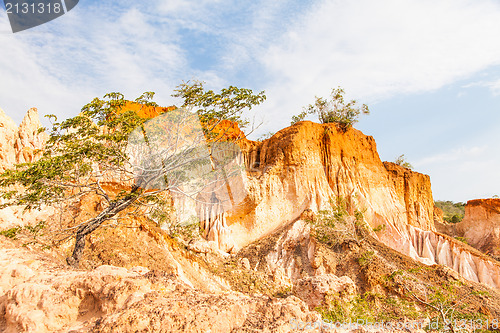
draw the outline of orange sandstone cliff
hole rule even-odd
[[[235,199],[231,209],[222,212],[213,210],[214,206],[200,207],[186,199],[181,199],[178,205],[198,218],[203,228],[203,234],[212,247],[228,252],[236,252],[243,247],[272,233],[300,219],[305,210],[317,211],[327,209],[339,198],[346,200],[352,212],[356,210],[362,212],[366,227],[370,234],[392,248],[428,265],[441,264],[454,269],[468,280],[484,283],[494,287],[500,287],[500,267],[497,262],[484,256],[462,243],[436,232],[433,221],[434,207],[429,177],[394,164],[380,161],[374,139],[352,128],[344,132],[338,130],[334,124],[320,124],[304,121],[282,130],[263,142],[250,141],[233,125],[227,127],[226,134],[238,138],[237,143],[241,151],[236,154],[235,161],[243,167],[237,181],[231,184],[231,196]],[[8,167],[17,162],[30,160],[29,150],[43,145],[43,139],[34,134],[39,125],[38,118],[32,108],[18,130],[9,118],[1,121],[4,125],[1,129],[7,133],[1,156],[3,167]],[[4,222],[22,218],[7,210],[2,211]],[[166,112],[168,108],[146,110],[146,117]],[[492,227],[491,235],[496,235],[496,229]]]
[[[468,201],[466,206],[464,219],[456,225],[457,232],[466,239],[469,244],[474,247],[485,253],[496,256],[500,256],[500,199],[479,199]]]
[[[332,201],[339,197],[351,201],[353,209],[363,211],[367,223],[372,229],[385,224],[386,233],[380,236],[398,248],[408,247],[407,227],[411,226],[426,230],[434,230],[433,221],[433,202],[429,177],[389,163],[383,163],[378,156],[374,139],[352,128],[345,133],[337,130],[334,124],[319,124],[306,121],[282,130],[264,142],[255,142],[244,139],[239,142],[242,152],[242,159],[246,166],[245,183],[246,197],[244,203],[228,213],[226,219],[234,246],[241,247],[271,232],[280,226],[295,220],[307,209],[315,211],[329,208]]]
[[[244,138],[238,142],[241,149],[240,163],[244,164],[243,184],[244,200],[230,210],[222,214],[206,214],[201,218],[206,229],[205,236],[222,250],[235,252],[247,245],[300,218],[301,214],[307,210],[317,211],[330,208],[337,197],[349,201],[351,209],[363,212],[367,228],[373,236],[392,248],[428,265],[441,264],[455,270],[468,280],[484,283],[496,287],[500,287],[500,266],[494,261],[453,238],[437,233],[434,226],[434,207],[429,177],[394,164],[380,161],[374,139],[352,128],[345,132],[339,131],[334,124],[320,124],[304,121],[282,130],[269,139],[262,142],[254,142]],[[374,229],[383,231],[373,233]]]
[[[240,168],[228,168],[228,182],[222,186],[231,192],[231,206],[222,210],[201,200],[194,204],[185,198],[176,197],[178,207],[202,226],[203,241],[191,235],[184,239],[169,237],[152,219],[132,215],[113,228],[100,228],[89,236],[81,270],[65,266],[65,258],[71,249],[71,240],[54,249],[43,249],[0,235],[0,332],[131,332],[156,330],[160,332],[201,331],[221,332],[242,331],[295,332],[292,323],[321,321],[318,309],[327,305],[331,296],[339,295],[346,306],[368,291],[382,295],[369,303],[370,308],[403,321],[408,319],[401,311],[401,304],[408,304],[408,290],[428,296],[431,286],[437,287],[459,280],[461,286],[454,291],[455,305],[465,305],[469,314],[480,313],[492,320],[500,314],[499,291],[466,281],[462,278],[499,288],[500,270],[496,261],[463,243],[435,231],[433,220],[440,213],[434,209],[429,177],[394,164],[380,161],[373,138],[353,129],[341,133],[334,125],[301,122],[282,130],[263,142],[249,141],[234,123],[222,122],[216,140],[225,138],[236,139],[239,149],[227,149]],[[0,167],[7,168],[16,163],[37,158],[29,153],[36,147],[43,147],[44,137],[39,137],[37,112],[32,108],[19,128],[0,111],[0,133],[6,134],[0,143]],[[323,243],[315,235],[315,225],[308,222],[319,210],[328,209],[341,198],[346,202],[350,214],[363,215],[360,237],[340,239],[335,247]],[[469,235],[484,229],[495,237],[499,213],[497,201],[481,201],[469,204]],[[0,230],[27,224],[35,225],[43,217],[23,214],[14,207],[0,210]],[[70,207],[72,213],[64,212],[69,218],[83,219],[102,211],[101,200],[89,194]],[[146,118],[165,113],[167,108],[133,109]],[[429,311],[419,303],[413,303],[411,312],[419,311],[421,318],[429,318]],[[60,229],[61,219],[44,216],[48,228]],[[106,186],[123,187],[123,183],[115,176]],[[386,298],[394,299],[398,294],[405,303],[379,302]],[[330,237],[337,242],[340,232]],[[425,270],[422,263],[435,266]],[[361,221],[347,216],[346,221]],[[226,255],[230,251],[239,252],[233,256]]]

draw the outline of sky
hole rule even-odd
[[[59,18],[34,28],[13,34],[4,8],[0,8],[0,106],[18,125],[29,107],[37,107],[41,115],[52,114],[64,118],[76,115],[86,103],[109,92],[123,92],[128,99],[134,99],[146,91],[156,91],[156,101],[165,107],[179,102],[170,95],[180,82],[196,79],[205,81],[208,88],[217,90],[230,85],[266,92],[267,101],[246,114],[260,126],[249,136],[254,139],[268,132],[275,132],[289,125],[292,116],[297,114],[317,96],[327,97],[333,87],[344,87],[347,99],[355,99],[370,106],[370,115],[363,115],[355,127],[375,138],[381,160],[393,161],[402,153],[415,170],[430,175],[435,200],[463,201],[500,195],[500,0],[357,0],[343,1],[257,0],[253,1],[205,0],[149,0],[145,1],[81,0],[75,8]]]

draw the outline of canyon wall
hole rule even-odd
[[[39,153],[38,150],[43,148],[48,136],[45,132],[38,133],[38,129],[42,127],[38,113],[37,108],[31,108],[27,112],[18,128],[11,118],[6,115],[2,109],[0,109],[0,173],[16,164],[30,162],[34,160]],[[48,207],[43,211],[31,211],[27,212],[23,211],[23,207],[8,207],[0,210],[0,225],[1,229],[5,229],[20,225],[33,224],[45,219],[54,212]]]
[[[177,206],[190,211],[186,216],[197,217],[203,228],[203,234],[212,246],[227,252],[235,252],[254,241],[262,238],[298,219],[304,211],[309,210],[315,212],[330,208],[340,197],[344,200],[352,213],[362,212],[367,228],[373,236],[392,248],[428,265],[438,263],[454,269],[469,280],[483,283],[496,287],[500,286],[500,266],[494,261],[460,242],[436,232],[433,221],[434,207],[429,177],[389,162],[382,162],[378,155],[374,139],[353,128],[346,131],[339,131],[334,124],[320,124],[304,121],[282,130],[269,139],[259,142],[248,140],[231,124],[229,134],[238,138],[239,151],[235,153],[234,162],[244,167],[228,188],[232,202],[230,209],[222,209],[216,205],[203,207],[186,199],[178,199]],[[39,132],[40,123],[36,109],[30,109],[19,128],[1,111],[0,116],[0,131],[4,139],[0,143],[0,166],[2,170],[17,163],[34,160],[36,149],[43,147],[47,135]],[[473,228],[479,216],[487,216],[492,238],[498,234],[494,212],[493,205],[469,205],[469,220],[465,219],[462,226],[470,226],[465,232],[473,245],[478,246],[473,240],[481,240],[481,229]],[[2,210],[0,220],[3,228],[23,220],[35,221],[35,217],[21,214],[15,207]],[[376,228],[381,231],[372,232]]]
[[[500,199],[479,199],[468,201],[465,208],[465,214],[464,218],[461,222],[456,224],[456,231],[460,236],[465,238],[470,245],[485,253],[495,256],[500,256]]]
[[[334,124],[319,124],[305,121],[281,130],[269,139],[262,142],[255,142],[243,139],[239,143],[242,151],[241,158],[246,167],[244,184],[245,200],[233,209],[206,223],[211,231],[206,237],[225,251],[236,251],[240,248],[271,233],[278,228],[298,219],[305,210],[317,211],[330,208],[338,197],[347,201],[352,213],[357,210],[363,213],[369,231],[377,228],[382,230],[371,234],[392,248],[428,265],[441,264],[450,267],[467,279],[496,287],[500,287],[500,267],[497,262],[459,241],[436,232],[434,225],[434,204],[429,176],[418,173],[390,162],[381,162],[373,139],[352,128],[345,132],[339,131]]]
[[[244,139],[239,142],[246,167],[245,184],[246,197],[244,202],[226,214],[227,229],[225,235],[231,234],[232,242],[222,242],[239,248],[270,233],[278,227],[297,219],[304,210],[309,209],[316,211],[330,208],[331,202],[340,197],[348,201],[351,208],[364,212],[365,219],[370,228],[384,226],[385,231],[377,236],[383,241],[402,249],[409,239],[406,226],[410,225],[426,230],[434,230],[433,219],[433,202],[429,177],[412,171],[391,163],[383,163],[378,156],[374,139],[352,128],[345,132],[339,131],[334,124],[321,124],[305,121],[280,131],[271,138],[262,142],[255,142]]]

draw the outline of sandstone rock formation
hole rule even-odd
[[[464,219],[455,226],[458,234],[466,239],[469,244],[474,247],[483,252],[497,257],[500,256],[500,199],[479,199],[468,201],[466,206]]]
[[[0,237],[0,330],[7,333],[22,332],[135,332],[139,331],[156,332],[229,332],[233,330],[263,330],[278,332],[291,332],[290,320],[313,322],[320,320],[320,315],[309,310],[304,302],[293,296],[283,299],[273,299],[263,296],[250,296],[230,291],[206,292],[186,284],[178,275],[136,267],[129,269],[105,265],[89,271],[72,270],[53,259],[16,247],[5,238]]]
[[[352,128],[345,132],[337,130],[335,124],[320,124],[304,121],[282,130],[269,139],[262,142],[254,142],[243,138],[238,142],[242,151],[240,162],[245,164],[246,170],[244,183],[245,201],[230,211],[222,214],[218,219],[224,221],[213,228],[217,233],[209,235],[208,240],[217,242],[225,252],[238,249],[296,220],[306,210],[318,211],[329,208],[336,198],[344,198],[353,213],[357,210],[363,213],[368,229],[380,228],[384,231],[371,234],[391,247],[429,265],[439,263],[455,269],[468,279],[499,287],[500,267],[497,263],[473,254],[463,244],[436,233],[434,225],[434,205],[429,177],[389,162],[381,162],[373,139]]]
[[[407,243],[405,252],[411,257],[428,265],[439,264],[452,268],[467,280],[483,283],[492,287],[500,288],[500,266],[497,262],[477,251],[450,237],[431,231],[426,231],[410,226],[408,228],[410,236],[410,243]]]
[[[42,125],[36,108],[30,108],[21,123],[18,130],[16,142],[14,146],[16,153],[16,162],[19,163],[32,162],[36,157],[36,151],[42,149],[45,143],[48,138],[48,134],[45,132],[38,132]]]
[[[36,252],[0,235],[0,330],[7,332],[125,332],[148,331],[170,332],[183,331],[203,332],[254,331],[283,332],[294,331],[291,322],[316,322],[322,318],[313,309],[324,304],[332,294],[347,303],[362,291],[385,292],[392,275],[396,293],[408,298],[402,286],[404,270],[423,271],[414,285],[425,289],[428,276],[437,284],[462,279],[453,269],[466,279],[500,288],[500,268],[496,262],[458,241],[436,232],[433,221],[434,211],[429,177],[379,159],[374,139],[354,129],[339,132],[334,125],[300,122],[261,142],[248,141],[234,124],[225,124],[229,130],[222,132],[237,140],[242,152],[235,153],[233,162],[244,167],[237,182],[229,184],[230,197],[243,196],[230,210],[221,209],[219,204],[204,207],[182,199],[180,204],[198,218],[207,242],[176,243],[144,216],[134,218],[121,228],[100,228],[90,235],[83,265],[87,270],[74,270],[62,263],[72,244],[66,244],[54,251]],[[0,111],[0,130],[6,135],[5,144],[0,145],[0,160],[6,166],[35,159],[34,151],[45,142],[36,129],[40,126],[35,110],[31,109],[18,128]],[[311,237],[311,224],[306,220],[313,220],[318,212],[336,205],[340,197],[351,214],[364,217],[350,221],[362,222],[366,235],[339,242],[335,251]],[[219,269],[209,256],[218,256],[227,270],[242,273],[236,277],[247,277],[251,292],[241,294],[224,275],[214,275]],[[95,216],[102,208],[96,197],[88,196],[76,203],[71,215],[77,220]],[[37,220],[36,216],[1,210],[0,229]],[[260,274],[282,289],[281,293],[264,295],[252,291],[259,288],[253,274]],[[160,113],[154,108],[142,109],[135,105],[147,118]],[[492,300],[481,297],[473,311]],[[440,264],[451,268],[433,266],[426,273],[421,262],[427,265]],[[500,313],[500,305],[494,304],[495,314]],[[104,186],[123,186],[111,181]],[[463,288],[474,288],[465,282]],[[241,250],[236,256],[227,254]],[[235,265],[225,265],[232,259]]]
[[[38,133],[38,129],[42,127],[39,117],[38,112],[36,108],[32,108],[28,110],[19,127],[17,127],[10,117],[8,117],[0,108],[0,172],[18,163],[31,162],[35,157],[35,150],[42,149],[48,137],[47,133],[44,132]]]
[[[11,118],[6,115],[2,109],[0,109],[0,171],[3,171],[7,167],[11,166],[16,163],[16,152],[14,148],[16,142],[17,137],[18,129],[16,125]]]
[[[434,202],[430,191],[431,187],[430,176],[416,172],[391,162],[384,162],[383,164],[389,173],[390,177],[394,184],[395,190],[398,196],[404,199],[406,213],[408,221],[412,221],[410,224],[424,229],[433,230]]]
[[[35,158],[38,150],[43,148],[48,137],[47,133],[37,131],[42,127],[36,107],[28,110],[19,127],[0,109],[0,172],[12,167],[16,164],[20,163],[31,162]],[[2,229],[16,226],[30,224],[34,225],[40,221],[44,220],[54,212],[50,209],[46,209],[43,212],[37,211],[24,212],[22,207],[8,207],[0,211],[0,225]]]
[[[404,237],[406,225],[411,225],[428,230],[434,230],[432,221],[433,201],[428,176],[419,174],[392,164],[384,164],[379,158],[373,138],[365,135],[353,128],[345,132],[338,131],[334,124],[318,124],[310,122],[301,122],[277,133],[271,138],[263,142],[240,141],[244,160],[248,170],[245,185],[248,194],[245,203],[227,215],[228,226],[236,245],[241,247],[283,225],[297,219],[304,210],[309,209],[316,211],[330,207],[331,200],[341,197],[350,202],[352,209],[363,211],[367,222],[373,228],[385,224],[390,233],[391,240],[395,237]]]

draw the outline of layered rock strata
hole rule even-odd
[[[271,233],[281,227],[297,220],[305,210],[317,211],[330,208],[340,198],[345,201],[351,213],[361,213],[368,229],[381,230],[371,234],[398,251],[427,264],[443,264],[456,270],[469,280],[480,282],[496,287],[500,286],[498,264],[472,251],[469,247],[435,232],[433,220],[434,209],[429,177],[394,164],[380,161],[374,139],[352,128],[346,131],[339,131],[334,124],[321,124],[305,121],[281,130],[268,140],[256,142],[247,139],[232,125],[229,132],[239,138],[237,142],[240,149],[235,155],[233,162],[245,167],[237,182],[233,182],[229,190],[231,199],[236,196],[243,199],[234,202],[229,210],[209,211],[221,206],[200,207],[185,200],[185,207],[190,207],[204,228],[203,233],[212,246],[225,251],[236,251],[240,248]],[[0,112],[0,130],[4,138],[0,145],[0,166],[4,169],[18,163],[33,161],[37,149],[42,148],[45,141],[44,134],[37,131],[40,125],[36,109],[30,109],[18,129],[4,113]],[[474,225],[475,216],[486,216],[491,226],[489,235],[496,238],[495,220],[490,218],[495,210],[487,209],[478,205],[470,205],[468,218],[462,226]],[[19,212],[2,210],[2,221],[4,227],[24,218],[32,220]],[[479,231],[471,227],[465,231],[473,244],[481,248]]]
[[[460,223],[456,224],[456,231],[460,236],[465,238],[470,245],[485,253],[490,254],[497,257],[500,256],[500,199],[478,199],[468,201],[465,208],[465,214],[464,218]]]
[[[346,202],[351,214],[362,212],[368,230],[382,230],[371,234],[391,247],[428,265],[441,264],[454,269],[469,280],[484,283],[494,287],[500,286],[500,272],[498,264],[476,253],[471,253],[471,248],[460,242],[436,233],[434,225],[434,207],[429,176],[417,173],[393,163],[383,162],[379,158],[374,139],[352,128],[345,132],[339,131],[334,124],[319,124],[305,121],[281,130],[271,138],[262,142],[254,142],[243,138],[238,142],[242,151],[240,159],[246,168],[244,183],[245,200],[223,215],[224,224],[216,224],[217,235],[208,237],[208,241],[214,241],[225,251],[236,250],[271,233],[278,228],[298,219],[305,210],[317,211],[331,208],[339,198]]]
[[[27,112],[18,128],[11,118],[6,115],[2,109],[0,109],[0,172],[12,167],[16,164],[30,162],[34,160],[43,148],[48,137],[47,133],[38,131],[42,125],[36,108],[31,108]],[[37,211],[32,211],[26,212],[23,207],[8,207],[0,210],[0,227],[4,229],[20,225],[33,224],[45,219],[53,213],[51,209],[47,209],[43,212]]]

